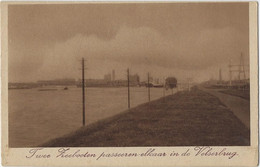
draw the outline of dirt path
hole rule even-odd
[[[200,89],[205,91],[219,98],[223,104],[224,104],[237,116],[246,127],[250,129],[250,101],[237,96],[230,95],[219,92],[217,89],[208,89],[200,87]]]

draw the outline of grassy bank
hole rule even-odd
[[[228,145],[230,146],[249,145],[249,131],[233,113],[219,101],[219,99],[211,95],[196,88],[194,88],[189,92],[185,91],[150,102],[150,104],[144,104],[132,109],[129,111],[105,120],[96,123],[86,127],[81,128],[73,133],[48,142],[42,145],[45,147],[59,147],[63,146],[76,147],[108,147],[141,146],[195,146],[199,145],[224,146]]]

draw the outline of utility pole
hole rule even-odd
[[[231,66],[232,68],[231,64],[231,60],[229,60],[229,86],[232,86],[232,73]]]
[[[82,111],[83,117],[83,126],[85,126],[85,80],[84,76],[85,78],[84,73],[85,69],[84,65],[84,61],[85,61],[83,57],[82,60],[82,103],[83,107],[82,105],[83,109],[83,113]]]
[[[165,79],[164,77],[163,84],[163,97],[165,97]]]
[[[129,81],[130,83],[129,79],[130,81],[129,74],[129,68],[127,69],[127,73],[128,87],[128,109],[130,109],[130,84]]]
[[[148,100],[150,103],[150,80],[149,82],[150,78],[149,73],[148,71]]]

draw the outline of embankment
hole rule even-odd
[[[50,141],[40,146],[44,147],[110,147],[145,146],[196,146],[200,145],[207,146],[233,146],[250,145],[250,134],[249,130],[226,106],[222,104],[218,98],[195,87],[190,92],[186,91],[178,92],[175,94],[139,106],[108,119],[103,120],[85,127],[79,129],[73,133],[67,135]]]

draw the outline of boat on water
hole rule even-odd
[[[158,88],[162,88],[163,86],[163,84],[154,84],[153,87]]]
[[[162,88],[163,86],[163,84],[151,83],[149,83],[149,86],[147,82],[146,84],[145,82],[145,86],[148,87],[148,86],[150,87],[158,88]]]

